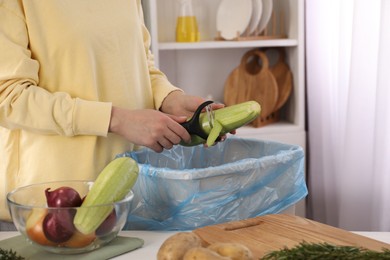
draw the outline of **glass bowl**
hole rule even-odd
[[[131,202],[134,196],[132,190],[127,194],[125,198],[117,202],[93,206],[87,208],[107,208],[110,213],[94,232],[88,234],[84,234],[77,230],[73,223],[74,216],[78,210],[86,210],[79,207],[48,207],[46,200],[45,190],[49,188],[53,191],[61,187],[70,187],[77,191],[82,199],[86,196],[93,184],[93,181],[57,181],[30,185],[18,188],[7,194],[7,202],[13,222],[20,233],[33,245],[49,252],[60,254],[75,254],[87,252],[97,249],[112,241],[122,229],[126,222],[130,207]]]

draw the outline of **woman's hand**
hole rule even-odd
[[[182,140],[185,142],[190,142],[191,138],[188,132],[179,124],[186,121],[186,116],[181,116],[169,115],[152,109],[130,110],[114,107],[112,109],[109,131],[122,136],[134,144],[148,147],[157,152],[161,152],[165,149],[171,149],[174,145],[179,144]]]
[[[192,116],[195,111],[202,103],[206,101],[205,99],[201,97],[188,95],[178,90],[179,91],[174,91],[169,94],[164,100],[161,106],[160,110],[165,113],[180,116],[184,116],[188,118],[192,117]]]
[[[186,94],[181,91],[173,91],[166,97],[161,107],[161,111],[167,113],[179,116],[186,116],[187,118],[191,118],[196,110],[201,104],[207,100],[201,97],[189,95]],[[212,103],[211,106],[213,110],[216,110],[225,107],[225,105],[220,103]],[[224,135],[220,137],[220,142],[224,141],[228,137]],[[236,132],[235,130],[229,133],[234,135]]]
[[[201,97],[197,96],[188,95],[180,91],[173,91],[165,98],[160,109],[162,112],[174,115],[181,116],[186,116],[187,118],[191,118],[196,110],[201,104],[207,100]],[[212,109],[216,110],[217,109],[222,108],[226,105],[217,103],[212,103],[211,105]]]

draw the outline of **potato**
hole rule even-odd
[[[219,255],[229,257],[233,260],[252,260],[254,259],[253,254],[250,249],[243,245],[238,243],[214,243],[207,247],[209,249],[218,253]]]
[[[190,249],[196,247],[201,247],[202,243],[201,239],[195,234],[192,232],[180,232],[173,235],[164,241],[159,250],[157,254],[157,260],[179,260],[183,259],[184,254]]]
[[[196,247],[188,250],[185,254],[183,258],[183,260],[229,260],[232,258],[222,256],[215,252],[207,248],[201,247]]]

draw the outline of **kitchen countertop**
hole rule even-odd
[[[165,231],[123,231],[119,233],[122,236],[138,237],[144,240],[144,246],[131,252],[122,255],[114,258],[115,260],[136,259],[155,259],[159,248],[164,241],[175,232]],[[390,232],[352,232],[361,235],[380,241],[390,244]],[[19,235],[19,232],[0,232],[0,240],[8,238]]]

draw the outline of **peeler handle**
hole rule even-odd
[[[208,137],[207,135],[202,129],[199,122],[199,118],[202,111],[208,105],[213,103],[213,101],[205,101],[199,106],[190,120],[180,124],[187,130],[189,134],[193,134],[198,136],[204,139],[207,139]]]

